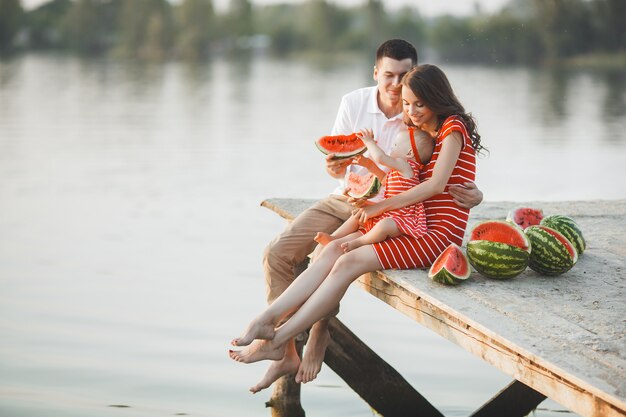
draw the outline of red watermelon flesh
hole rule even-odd
[[[529,248],[528,242],[522,231],[508,222],[502,221],[494,220],[484,222],[475,226],[470,237],[470,241],[479,240],[487,240],[493,242],[498,242],[510,245],[526,250]]]
[[[463,277],[467,275],[469,271],[468,264],[463,253],[459,247],[455,245],[451,245],[436,259],[431,268],[431,273],[435,274],[443,268],[458,277]]]
[[[529,207],[520,207],[514,209],[510,211],[507,217],[507,221],[511,221],[517,224],[523,229],[533,225],[539,225],[544,216],[543,215],[543,210]]]
[[[334,154],[336,158],[347,158],[352,157],[364,152],[367,148],[361,139],[354,133],[347,135],[342,135],[324,136],[316,141],[316,145],[325,155]]]
[[[376,195],[380,191],[381,185],[380,181],[374,174],[370,173],[365,175],[361,175],[351,172],[350,171],[346,177],[346,187],[348,195],[355,198],[368,198]]]
[[[544,226],[539,226],[540,228],[549,233],[562,243],[567,249],[570,254],[571,257],[574,258],[576,257],[575,249],[568,239],[566,238],[560,233],[551,228]]]

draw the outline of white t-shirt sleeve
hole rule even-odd
[[[353,129],[350,112],[350,108],[348,104],[347,98],[345,95],[341,100],[334,125],[331,132],[331,135],[348,134],[353,133]]]

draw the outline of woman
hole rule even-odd
[[[402,193],[358,210],[358,215],[362,223],[377,215],[423,201],[426,211],[428,232],[419,238],[408,235],[397,236],[378,243],[362,246],[345,253],[341,247],[341,240],[332,241],[326,245],[311,265],[263,312],[252,321],[242,336],[232,341],[233,346],[248,346],[241,351],[229,350],[229,355],[233,360],[248,363],[264,360],[284,360],[286,356],[295,363],[298,361],[292,338],[335,309],[350,284],[362,274],[382,269],[404,269],[428,267],[451,242],[461,245],[470,211],[457,206],[447,191],[450,185],[475,181],[475,153],[482,149],[474,120],[465,110],[456,97],[444,73],[434,65],[419,65],[406,74],[402,81],[402,96],[404,117],[409,129],[406,134],[414,141],[414,129],[419,128],[435,137],[435,147],[431,160],[420,174],[420,184]],[[293,316],[277,329],[274,328],[280,319],[294,312]],[[269,385],[267,381],[250,389],[255,392]]]

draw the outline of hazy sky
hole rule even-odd
[[[484,11],[491,12],[500,9],[509,0],[384,0],[383,2],[387,10],[396,9],[405,5],[415,5],[423,16],[431,16],[443,14],[454,14],[459,15],[470,14],[474,9],[474,5],[478,4],[482,7]],[[253,4],[258,5],[280,3],[300,3],[305,0],[251,0]],[[349,6],[363,4],[365,0],[329,0],[337,4]],[[48,0],[22,0],[22,4],[27,8],[31,8],[46,2]],[[223,10],[227,8],[230,0],[213,0],[215,7],[219,10]]]

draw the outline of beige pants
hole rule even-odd
[[[266,283],[266,294],[268,303],[272,303],[294,280],[296,276],[295,268],[307,260],[307,256],[313,251],[317,244],[313,239],[317,232],[332,233],[346,220],[350,217],[353,207],[347,203],[346,198],[342,196],[332,195],[319,201],[296,217],[281,234],[276,237],[265,249],[263,261]]]

